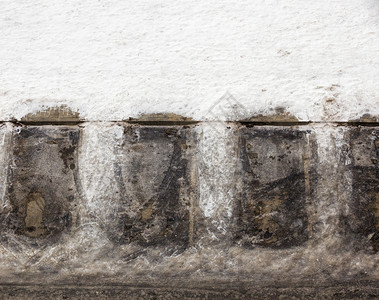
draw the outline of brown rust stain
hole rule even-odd
[[[79,112],[71,110],[70,108],[65,105],[54,107],[49,107],[37,112],[28,114],[22,118],[21,117],[21,122],[25,123],[36,124],[46,123],[53,124],[57,124],[61,123],[66,124],[75,124],[80,122]]]
[[[43,225],[43,216],[45,208],[45,201],[40,193],[30,193],[27,198],[25,224],[25,234],[30,237],[36,238],[45,235],[46,231]]]
[[[301,122],[300,120],[293,115],[288,112],[285,111],[285,108],[281,107],[276,107],[275,109],[275,113],[270,114],[266,115],[259,114],[243,120],[240,121],[243,123],[297,123]]]
[[[149,201],[147,205],[145,206],[141,212],[141,219],[143,222],[151,220],[153,215],[153,201]]]
[[[280,198],[280,196],[276,196],[271,199],[264,201],[259,201],[257,204],[253,205],[252,210],[256,215],[255,219],[257,220],[258,228],[263,233],[271,234],[275,232],[279,229],[280,225],[272,219],[272,214],[275,214],[278,210],[283,204],[283,199]],[[274,234],[264,240],[263,243],[268,244],[278,241],[278,237]]]
[[[198,122],[192,119],[193,118],[184,117],[184,116],[172,113],[154,113],[152,114],[143,114],[138,118],[129,118],[129,121],[133,123],[148,124],[160,125],[160,124],[164,125],[169,124],[175,125],[186,124],[193,124]]]

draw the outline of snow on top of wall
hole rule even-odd
[[[185,1],[181,0],[153,1],[111,1],[73,0],[61,1],[39,0],[18,1],[0,0],[0,120],[18,119],[41,108],[64,104],[79,112],[81,117],[90,120],[120,120],[146,113],[171,112],[200,120],[209,119],[236,119],[256,114],[267,114],[281,106],[301,120],[347,120],[356,118],[366,113],[379,115],[379,41],[378,37],[379,15],[379,2],[375,0],[321,0],[317,1],[291,0],[244,1],[222,0]],[[228,94],[242,111],[235,113],[233,105],[223,104],[218,100]],[[219,110],[209,109],[215,104],[219,104]]]

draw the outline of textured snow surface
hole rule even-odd
[[[269,113],[277,107],[283,107],[301,120],[350,120],[367,113],[379,115],[379,41],[378,37],[379,15],[379,2],[375,0],[320,0],[316,1],[294,0],[243,1],[221,0],[185,1],[180,0],[154,1],[102,1],[0,0],[0,120],[18,118],[45,107],[65,104],[75,110],[86,120],[121,120],[144,113],[171,112],[201,120],[210,119],[240,119],[241,113],[236,114],[230,106],[220,111],[208,111],[227,91],[240,106],[246,116]]]

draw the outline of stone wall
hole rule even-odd
[[[378,211],[379,41],[378,36],[379,4],[378,0],[285,0],[264,0],[248,1],[222,0],[183,1],[68,0],[62,1],[33,0],[23,1],[2,0],[0,8],[0,299],[163,298],[354,298],[378,298]]]
[[[120,295],[133,292],[123,285],[134,286],[139,291],[155,286],[155,297],[161,288],[192,297],[180,287],[184,281],[195,286],[202,281],[201,290],[211,288],[225,296],[225,283],[236,282],[240,289],[229,288],[231,295],[240,294],[243,287],[254,285],[276,296],[281,286],[297,288],[310,297],[315,290],[306,290],[306,286],[330,288],[329,296],[347,292],[346,285],[359,286],[352,295],[375,295],[378,257],[378,217],[379,191],[378,187],[379,131],[376,122],[362,120],[348,123],[302,123],[289,118],[262,117],[238,122],[199,122],[172,115],[152,115],[123,122],[82,122],[72,114],[61,119],[54,113],[47,117],[31,115],[18,122],[6,122],[1,125],[1,180],[0,223],[1,283],[6,286],[39,284],[80,286],[113,285],[124,286]],[[26,287],[14,294],[19,297],[33,290]],[[2,290],[11,293],[5,286]]]

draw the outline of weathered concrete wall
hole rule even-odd
[[[298,288],[310,296],[316,291],[304,290],[307,285],[330,288],[331,293],[348,293],[345,284],[358,285],[355,295],[376,295],[378,268],[378,189],[379,129],[368,122],[367,126],[357,125],[288,123],[232,122],[180,123],[153,117],[146,121],[108,123],[86,122],[73,125],[64,118],[61,125],[37,124],[24,119],[24,124],[6,122],[1,127],[2,143],[1,148],[2,190],[0,218],[1,226],[0,255],[1,283],[6,285],[43,283],[53,286],[60,284],[70,285],[127,284],[143,290],[142,282],[157,292],[161,289],[188,296],[179,283],[204,281],[202,289],[210,288],[226,296],[222,281],[238,282],[242,289],[230,289],[231,296],[240,294],[244,286],[269,287],[268,294],[278,295],[280,286]],[[119,295],[139,295],[124,286]],[[33,290],[17,290],[18,297]],[[73,295],[79,291],[72,288]]]
[[[269,298],[282,296],[295,297],[378,297],[378,175],[379,78],[378,0],[330,0],[309,1],[291,0],[234,1],[230,0],[176,1],[69,0],[60,2],[41,0],[15,1],[3,0],[0,7],[0,298],[51,297],[103,297],[244,297]]]

